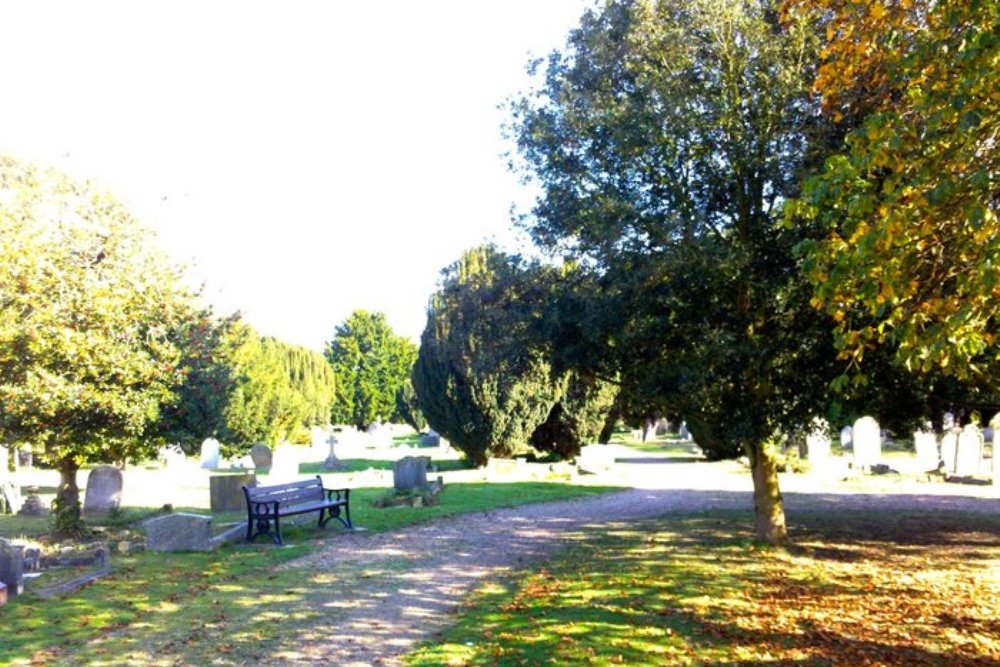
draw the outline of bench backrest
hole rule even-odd
[[[288,506],[324,500],[325,495],[321,478],[318,476],[313,479],[268,486],[244,487],[248,502],[278,502],[283,506]]]

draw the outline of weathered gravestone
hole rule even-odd
[[[441,436],[435,430],[431,430],[427,433],[420,436],[420,447],[439,447],[441,443]]]
[[[879,463],[881,456],[881,434],[878,422],[870,416],[865,416],[856,421],[853,428],[853,441],[854,463],[857,468],[870,468]]]
[[[983,436],[978,426],[974,424],[967,424],[962,430],[958,437],[958,446],[955,458],[955,475],[963,477],[979,474],[983,453]]]
[[[831,448],[830,427],[829,423],[821,417],[817,417],[812,420],[809,431],[806,436],[806,458],[814,462],[821,461],[829,457]]]
[[[992,459],[992,481],[994,486],[1000,487],[1000,449],[998,441],[999,440],[998,433],[1000,433],[1000,413],[997,413],[990,421],[990,426],[993,430],[994,434],[991,451]]]
[[[941,441],[941,459],[943,463],[943,468],[946,473],[954,474],[956,465],[956,458],[958,447],[958,435],[954,428],[945,432]]]
[[[202,442],[200,456],[200,467],[206,469],[215,469],[219,468],[220,462],[220,443],[214,439],[210,438]]]
[[[12,598],[20,595],[23,591],[23,546],[15,545],[0,537],[0,582],[6,586],[7,597]]]
[[[840,434],[840,442],[842,450],[851,449],[853,446],[853,427],[849,425],[842,427]]]
[[[123,484],[123,473],[119,468],[109,465],[101,465],[92,469],[88,477],[83,508],[84,515],[104,515],[120,506]]]
[[[939,467],[940,461],[940,455],[938,449],[938,444],[936,434],[931,430],[926,429],[919,431],[915,431],[913,435],[917,462],[921,471],[930,471],[935,470]]]
[[[246,499],[242,490],[243,486],[252,487],[256,486],[256,476],[253,472],[224,475],[214,475],[210,477],[210,508],[213,513],[239,511],[246,512]]]
[[[429,457],[416,457],[408,456],[394,462],[393,467],[393,480],[395,492],[405,492],[417,489],[424,489],[428,488],[427,475],[427,468],[430,462]]]
[[[252,446],[250,450],[250,455],[255,468],[270,470],[273,465],[273,454],[271,448],[265,444],[259,443]]]
[[[175,513],[147,520],[143,525],[147,535],[146,548],[151,551],[202,551],[211,550],[212,546],[212,517],[185,513]]]

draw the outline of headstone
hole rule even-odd
[[[273,454],[271,448],[264,444],[259,443],[252,446],[250,450],[250,455],[255,468],[260,469],[265,469],[270,470],[273,465]]]
[[[38,487],[29,487],[28,494],[21,504],[18,514],[22,516],[44,516],[49,513],[48,509],[44,506],[38,493]]]
[[[83,511],[84,515],[103,515],[112,510],[117,509],[120,505],[123,486],[123,474],[119,468],[109,465],[100,465],[91,470],[87,481]]]
[[[615,463],[614,450],[606,445],[588,445],[581,448],[580,453],[576,459],[578,469],[582,472],[597,474],[611,470]]]
[[[6,587],[7,597],[12,598],[18,596],[23,592],[23,546],[13,544],[0,537],[0,580]]]
[[[993,429],[994,435],[991,448],[992,464],[992,481],[994,486],[1000,487],[1000,451],[998,451],[998,439],[996,434],[1000,431],[1000,413],[997,413],[990,421],[989,425]]]
[[[821,461],[829,457],[831,448],[830,427],[829,423],[824,419],[820,417],[816,417],[812,421],[809,431],[806,436],[806,458],[814,462]]]
[[[29,448],[16,448],[15,453],[17,461],[17,467],[31,469],[33,466],[33,451]]]
[[[439,447],[441,443],[441,436],[435,430],[430,430],[428,433],[421,435],[420,442],[420,447]]]
[[[201,446],[200,467],[206,469],[215,469],[219,467],[220,461],[220,443],[212,438],[204,440]]]
[[[840,432],[840,440],[841,448],[844,450],[853,448],[853,428],[850,424],[842,428]]]
[[[252,472],[235,474],[210,476],[210,509],[214,513],[240,511],[245,512],[246,508],[245,496],[242,490],[243,486],[252,487],[256,486],[256,475]]]
[[[942,438],[940,447],[941,451],[940,455],[943,463],[943,468],[946,473],[955,474],[956,457],[958,446],[958,435],[954,429],[945,432]]]
[[[939,467],[940,459],[936,434],[932,431],[928,430],[923,430],[919,431],[915,431],[913,435],[917,462],[921,471],[930,471],[935,470]]]
[[[148,520],[143,525],[147,535],[146,548],[151,551],[169,552],[176,551],[205,551],[211,549],[212,527],[212,517],[185,513],[174,513]]]
[[[853,428],[853,438],[854,466],[861,468],[868,468],[879,463],[881,458],[881,431],[879,425],[875,419],[869,416],[865,416],[856,421]]]
[[[690,441],[694,439],[691,433],[686,424],[686,421],[682,421],[681,425],[679,429],[679,435],[682,439]]]
[[[958,448],[956,454],[955,475],[963,477],[979,474],[983,453],[983,435],[976,424],[967,424],[962,430],[958,438]]]
[[[994,436],[995,432],[993,427],[988,426],[983,430],[984,442],[992,444],[994,440]]]
[[[0,478],[0,509],[3,512],[11,514],[19,514],[23,506],[22,498],[20,493],[20,489],[13,479],[9,478]]]
[[[403,492],[415,489],[422,489],[428,486],[426,474],[430,459],[426,457],[417,457],[407,456],[393,463],[393,473],[394,487],[397,492]]]
[[[946,432],[950,431],[955,428],[955,416],[951,411],[944,413],[942,420],[942,431]]]

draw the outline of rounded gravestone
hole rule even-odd
[[[219,467],[220,463],[220,443],[212,438],[204,440],[201,446],[200,467],[206,469],[215,469]]]
[[[426,474],[429,460],[427,457],[417,457],[407,456],[393,463],[394,488],[398,492],[403,492],[415,489],[422,489],[428,486]]]
[[[881,456],[881,431],[878,422],[870,416],[864,416],[856,421],[853,428],[853,445],[855,465],[859,467],[870,467],[880,462]]]
[[[83,508],[84,515],[103,515],[120,506],[123,483],[123,474],[119,468],[109,465],[101,465],[94,468],[88,477]]]
[[[271,469],[273,465],[273,454],[271,448],[264,444],[260,443],[251,446],[250,455],[256,469]]]

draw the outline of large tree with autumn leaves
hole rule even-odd
[[[789,221],[819,223],[825,235],[804,245],[807,275],[815,286],[814,303],[836,319],[837,345],[859,379],[867,379],[865,356],[881,346],[895,351],[899,362],[918,372],[937,372],[989,385],[1000,363],[1000,222],[997,211],[1000,195],[998,148],[1000,135],[1000,4],[993,0],[789,0],[784,8],[786,18],[808,16],[819,23],[826,39],[815,84],[827,116],[849,129],[843,149],[827,160],[824,172],[807,181],[802,198],[787,208]]]

